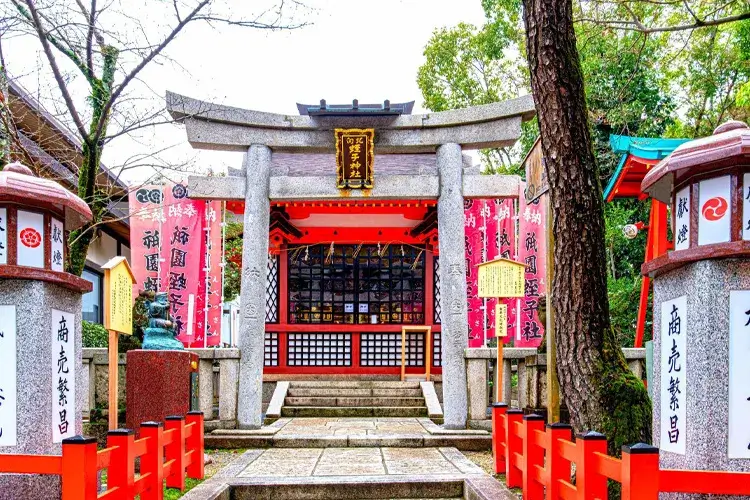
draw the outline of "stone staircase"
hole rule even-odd
[[[428,417],[428,410],[418,381],[291,381],[280,413],[282,417],[331,417],[335,418],[350,417]]]

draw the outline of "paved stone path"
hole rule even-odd
[[[483,474],[483,471],[454,448],[328,448],[324,449],[280,449],[254,450],[257,454],[254,460],[243,470],[239,472],[238,477],[318,476],[357,476],[447,474]]]
[[[455,447],[461,450],[485,450],[491,447],[491,434],[481,430],[446,430],[427,418],[406,418],[402,417],[382,418],[296,418],[282,418],[268,426],[255,430],[218,429],[206,436],[206,446],[210,448],[326,448],[367,447]]]
[[[225,430],[215,432],[226,437],[233,432],[240,436],[272,438],[275,447],[248,450],[210,479],[188,494],[184,500],[220,500],[230,492],[236,499],[283,499],[430,498],[467,498],[485,500],[517,499],[506,488],[489,476],[451,444],[438,444],[442,440],[449,442],[455,438],[484,439],[489,435],[484,431],[448,431],[425,418],[282,418],[273,424],[258,430],[239,431]],[[378,441],[392,443],[387,445],[377,445]],[[304,446],[312,442],[316,446]]]

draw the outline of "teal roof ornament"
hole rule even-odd
[[[627,174],[629,165],[628,158],[646,160],[640,163],[652,164],[665,158],[670,154],[680,145],[691,139],[674,139],[639,137],[635,137],[611,134],[610,137],[610,145],[615,153],[623,154],[614,173],[603,193],[605,200],[610,201],[612,192],[621,181],[623,176]]]

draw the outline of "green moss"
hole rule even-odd
[[[602,358],[601,383],[599,393],[606,411],[603,420],[602,432],[608,437],[610,455],[620,456],[622,445],[629,445],[641,442],[651,443],[652,406],[645,385],[629,370],[622,353],[612,334],[605,339]]]

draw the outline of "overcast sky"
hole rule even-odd
[[[295,102],[314,104],[324,97],[330,103],[346,103],[357,97],[362,102],[403,101],[416,100],[415,112],[423,111],[421,95],[416,83],[416,71],[423,61],[423,49],[434,29],[463,22],[481,24],[484,18],[479,0],[306,0],[311,11],[303,17],[312,25],[293,31],[272,32],[193,23],[169,48],[168,55],[180,64],[154,64],[142,73],[143,79],[156,95],[162,96],[168,90],[204,100],[262,111],[297,114]],[[110,165],[119,165],[134,154],[169,147],[163,155],[171,161],[197,157],[202,167],[221,171],[226,165],[238,167],[241,163],[241,154],[204,152],[197,155],[186,142],[184,128],[171,125],[161,127],[133,138],[119,139],[108,146],[104,159]],[[20,75],[22,84],[34,93],[39,86],[39,75],[34,65],[44,57],[36,40],[14,40],[5,47],[9,69],[13,75]],[[124,178],[136,182],[144,173],[132,170]],[[244,9],[250,4],[233,0]],[[42,74],[41,81],[50,76]]]

